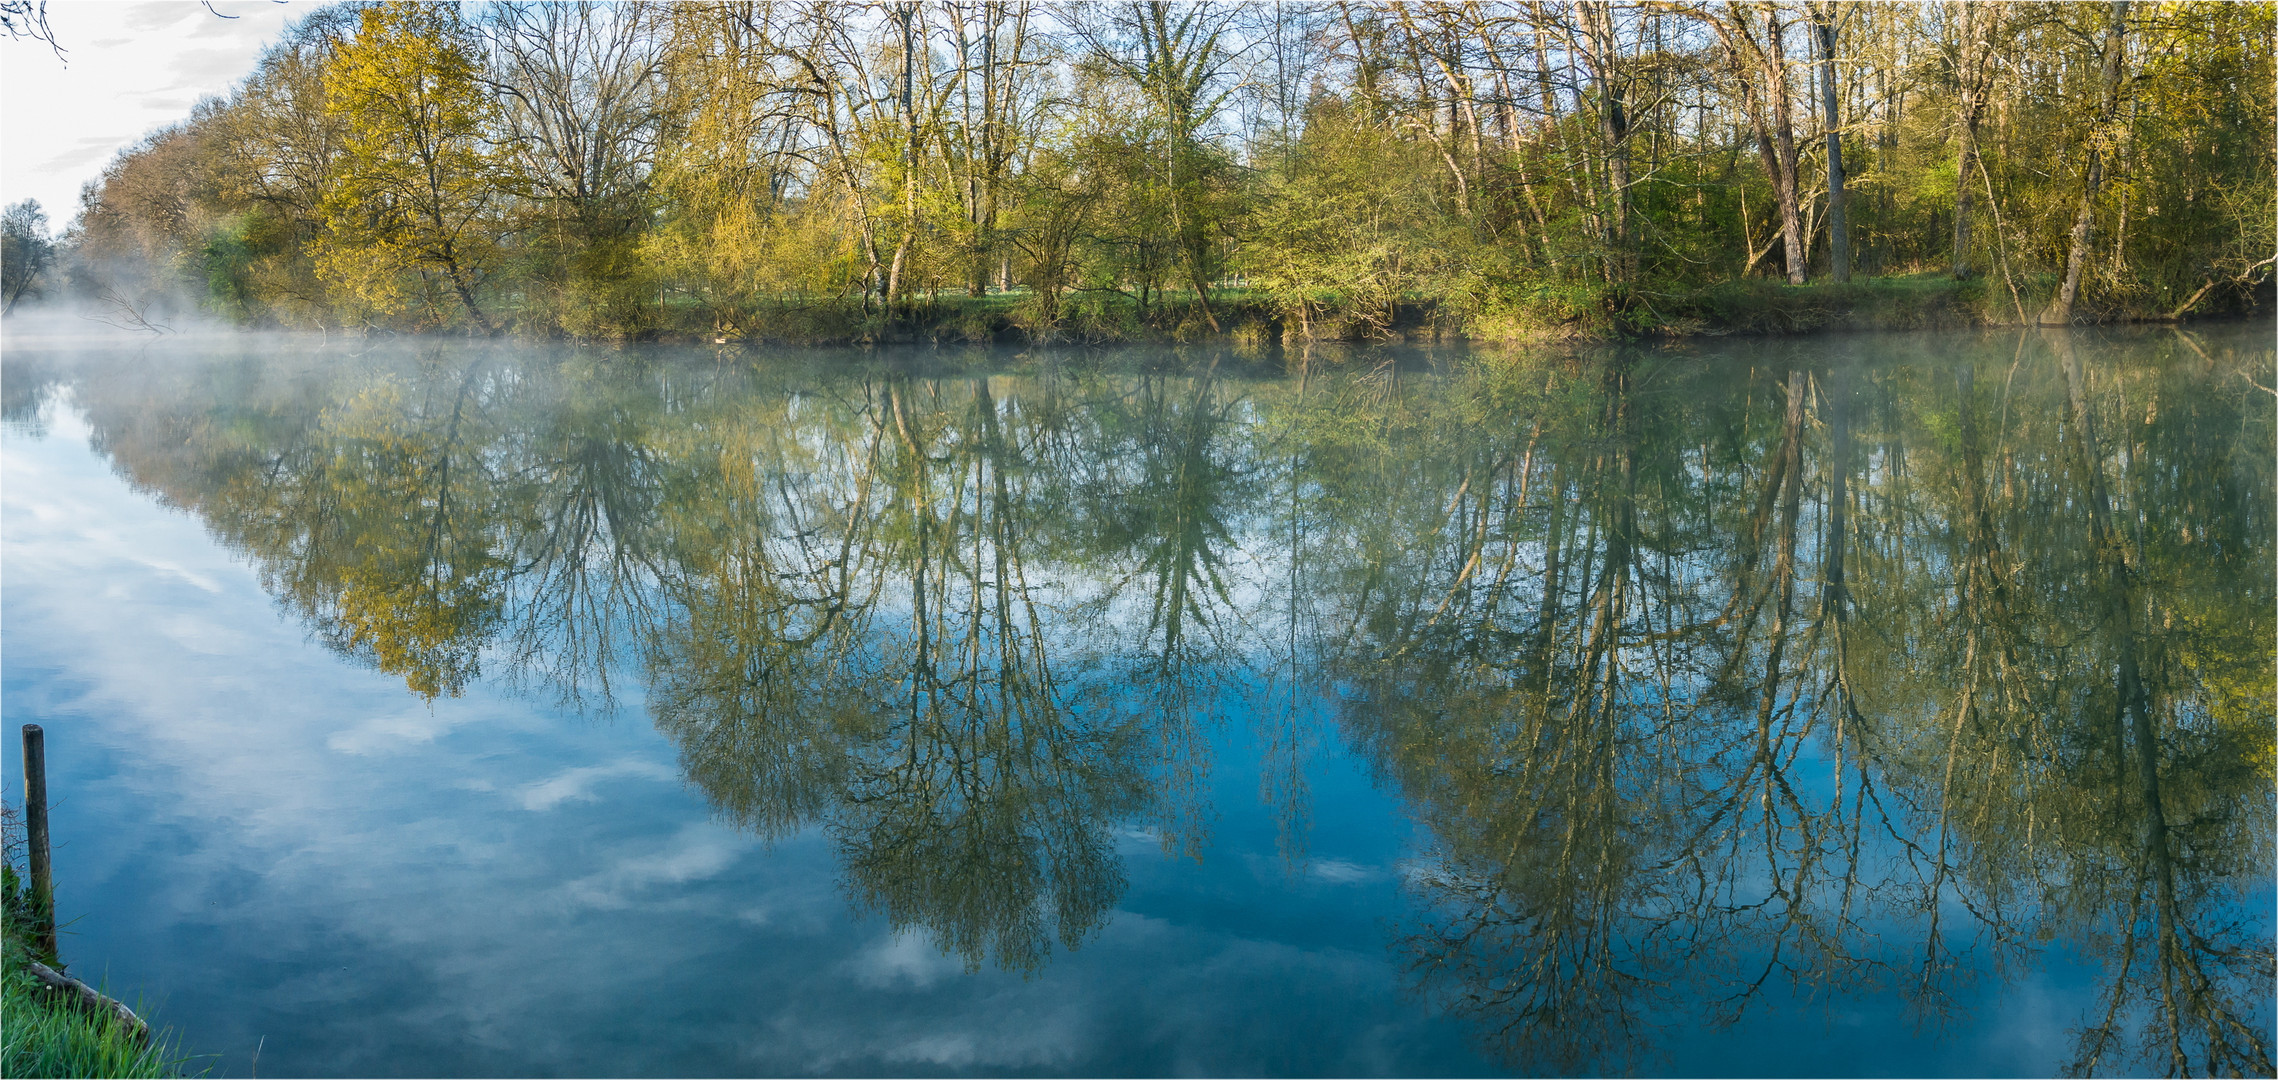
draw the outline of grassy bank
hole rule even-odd
[[[1068,293],[1049,305],[1030,290],[1016,288],[977,296],[947,293],[916,296],[887,305],[853,298],[787,296],[722,308],[684,297],[670,297],[607,336],[622,340],[820,345],[912,343],[969,344],[1054,342],[1088,344],[1247,340],[1263,341],[1282,334],[1282,319],[1263,300],[1242,289],[1213,290],[1207,306],[1197,302],[1191,289],[1151,294],[1144,305],[1133,295],[1118,292]],[[508,322],[530,336],[554,336],[543,329],[559,321],[542,310]]]
[[[184,1061],[164,1036],[145,1037],[114,1016],[99,1015],[75,1005],[39,982],[28,967],[34,960],[62,971],[56,956],[44,952],[31,940],[37,914],[25,884],[12,865],[0,865],[0,966],[0,1077],[160,1078],[184,1076]]]
[[[1301,304],[1245,288],[1214,289],[1206,306],[1189,290],[1168,290],[1146,298],[1110,290],[1065,293],[1047,315],[1038,296],[1018,289],[976,297],[959,294],[922,295],[888,308],[843,298],[783,298],[724,312],[684,296],[660,303],[616,340],[809,345],[921,343],[947,344],[1129,344],[1220,341],[1255,345],[1384,341],[1461,341],[1509,343],[1951,329],[2027,324],[2047,305],[2051,282],[1980,277],[1958,282],[1942,271],[1794,285],[1761,277],[1683,291],[1565,287],[1518,290],[1490,297],[1411,297],[1363,318],[1333,295],[1308,296]],[[2082,308],[2077,316],[2082,322],[2126,322],[2163,318],[2157,311]],[[547,336],[539,319],[509,321],[533,336]],[[2208,310],[2191,314],[2216,317],[2235,313]]]

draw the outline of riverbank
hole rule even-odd
[[[606,331],[569,335],[542,312],[505,312],[490,336],[523,341],[815,347],[913,345],[1219,345],[1261,351],[1312,345],[1455,344],[1505,346],[1679,341],[1729,337],[1961,330],[2032,326],[2047,307],[2054,280],[2013,281],[1997,276],[1957,281],[1941,271],[1793,285],[1758,277],[1686,290],[1545,287],[1481,298],[1413,297],[1364,309],[1329,295],[1298,303],[1246,288],[1213,289],[1205,303],[1188,290],[1153,291],[1144,298],[1109,289],[1065,294],[1045,319],[1038,298],[1021,288],[979,295],[922,294],[888,308],[849,297],[782,297],[725,310],[681,294],[656,298]],[[63,317],[73,330],[92,322],[155,338],[227,330],[277,330],[357,337],[466,337],[472,332],[459,322],[391,327],[218,322],[189,302],[126,323],[102,306],[50,306],[17,313],[13,327],[40,310]],[[2171,324],[2235,320],[2268,313],[2278,301],[2267,282],[2253,291],[2076,307],[2075,325]]]
[[[617,340],[725,344],[836,345],[859,344],[1114,344],[1225,343],[1267,346],[1336,342],[1454,342],[1517,344],[1875,331],[1941,330],[2031,325],[2046,306],[2054,282],[2015,282],[1984,276],[1958,281],[1942,271],[1794,285],[1760,277],[1684,291],[1544,288],[1489,298],[1411,298],[1363,311],[1330,295],[1297,304],[1243,287],[1213,290],[1205,304],[1186,289],[1136,296],[1114,290],[1069,294],[1044,318],[1038,298],[1022,289],[976,296],[939,294],[868,310],[853,299],[788,299],[725,316],[692,300],[664,301],[646,323],[615,336]],[[2075,320],[2084,323],[2166,322],[2247,314],[2179,303],[2173,311],[2149,305],[2082,307]]]
[[[28,890],[12,865],[0,864],[0,991],[0,1077],[172,1078],[185,1076],[177,1049],[162,1037],[153,1036],[141,1024],[106,1007],[98,1008],[53,987],[63,967],[56,956],[38,949],[30,929],[39,922]],[[38,974],[38,964],[49,968],[47,980]]]

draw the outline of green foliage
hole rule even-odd
[[[1270,301],[1307,331],[1318,321],[1332,321],[1327,332],[1307,335],[1335,338],[1382,336],[1391,331],[1401,304],[1425,296],[1462,295],[1473,254],[1470,233],[1447,209],[1424,148],[1357,118],[1342,100],[1325,98],[1314,101],[1301,139],[1281,152],[1282,167],[1265,171],[1255,209],[1245,224],[1240,266]]]
[[[52,261],[54,244],[47,234],[46,215],[35,199],[9,205],[0,216],[0,304],[11,310],[26,295],[38,296],[37,283]]]
[[[334,290],[369,315],[391,315],[416,305],[420,322],[441,322],[444,287],[455,292],[467,315],[486,330],[489,325],[474,296],[486,255],[480,221],[500,194],[495,163],[487,142],[489,99],[476,80],[481,67],[478,49],[452,6],[392,0],[363,9],[360,30],[337,50],[325,72],[326,111],[342,123],[342,151],[321,209],[327,229],[315,245],[318,272]]]
[[[1272,8],[911,4],[867,20],[843,5],[500,6],[477,9],[402,1],[315,11],[270,51],[242,88],[123,154],[88,198],[71,262],[82,290],[111,302],[194,304],[246,324],[497,331],[591,339],[974,340],[1013,329],[1031,339],[1377,339],[1460,334],[1499,340],[2033,321],[2058,290],[2086,193],[2082,318],[2120,320],[2247,312],[2272,301],[2276,9],[2267,4],[2144,1],[2127,9],[2115,110],[2107,117],[2100,68],[2109,4],[1965,5],[1941,1],[1845,8],[1837,68],[1851,261],[1867,291],[1819,288],[1830,249],[1824,118],[1796,5],[1618,5],[1571,27],[1550,7],[1510,3]],[[1786,267],[1790,216],[1805,266]],[[1951,289],[1923,280],[1963,266]]]

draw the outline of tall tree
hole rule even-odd
[[[1813,4],[1812,15],[1820,54],[1819,85],[1826,141],[1830,278],[1836,282],[1849,282],[1851,274],[1850,241],[1847,212],[1836,63],[1840,9],[1829,0]]]
[[[1630,140],[1636,125],[1633,96],[1635,73],[1623,57],[1612,0],[1583,0],[1578,4],[1582,25],[1583,54],[1590,70],[1600,141],[1599,153],[1604,163],[1607,208],[1602,214],[1608,281],[1628,285],[1637,270]]]
[[[1779,4],[1770,0],[1753,3],[1736,2],[1725,5],[1719,14],[1700,15],[1719,37],[1732,80],[1774,193],[1781,224],[1786,280],[1791,284],[1804,284],[1807,274],[1807,242],[1802,221],[1798,149],[1795,138],[1787,40],[1787,22]]]
[[[1219,214],[1210,197],[1222,159],[1208,140],[1208,129],[1233,94],[1225,83],[1233,57],[1226,41],[1241,10],[1192,5],[1182,7],[1160,0],[1132,1],[1097,17],[1084,13],[1071,18],[1071,27],[1084,42],[1093,61],[1121,75],[1141,91],[1162,124],[1162,138],[1152,154],[1168,198],[1180,259],[1205,319],[1214,331],[1220,328],[1209,302],[1209,285],[1217,259]]]
[[[1957,173],[1955,182],[1951,273],[1958,280],[1967,280],[1972,272],[1970,259],[1979,128],[1988,104],[1994,52],[2006,16],[2004,0],[1945,0],[1943,7],[1944,36],[1941,45],[1954,91],[1954,132]]]
[[[647,221],[646,195],[657,149],[661,52],[649,8],[580,1],[571,3],[504,3],[489,10],[487,24],[492,71],[488,78],[498,101],[502,147],[515,191],[534,209],[524,246],[548,252],[539,276],[552,278],[561,292],[559,320],[572,326],[595,317],[624,320],[628,293],[648,294],[633,240]]]
[[[320,243],[319,267],[326,277],[381,312],[401,309],[404,274],[439,275],[475,325],[488,334],[496,329],[476,299],[490,242],[480,230],[498,195],[496,160],[490,144],[491,100],[481,87],[479,48],[455,7],[392,0],[363,10],[357,34],[339,48],[325,75],[328,109],[344,121],[343,154],[323,212],[330,232]]]
[[[2099,53],[2100,69],[2098,104],[2085,138],[2085,159],[2062,282],[2057,298],[2038,318],[2042,325],[2064,325],[2070,322],[2087,258],[2097,197],[2103,183],[2106,158],[2117,135],[2113,128],[2118,111],[2125,51],[2125,31],[2129,0],[2111,0]]]

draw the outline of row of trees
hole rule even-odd
[[[586,364],[482,350],[372,350],[352,366],[260,353],[155,368],[126,357],[65,374],[99,444],[127,476],[203,519],[324,642],[435,696],[485,674],[596,705],[624,679],[723,817],[768,836],[820,825],[838,846],[849,897],[966,959],[1031,970],[1108,919],[1124,886],[1113,830],[1152,821],[1172,848],[1207,849],[1209,747],[1225,724],[1253,723],[1292,854],[1303,851],[1305,751],[1334,729],[1402,796],[1433,840],[1410,876],[1417,916],[1394,937],[1425,986],[1521,1067],[1607,1071],[1650,1043],[1653,1016],[1730,1020],[1770,993],[1862,989],[1958,1010],[1964,973],[2028,963],[2043,942],[2099,970],[2100,999],[2080,1021],[2079,1072],[2268,1073],[2270,859],[2272,592],[2269,350],[2175,336],[2114,351],[2041,330],[1953,345],[1937,359],[1773,351],[1671,364],[1641,356],[1260,380],[1065,370],[932,378],[822,366]],[[10,417],[37,417],[39,368],[11,361]]]
[[[122,155],[86,194],[75,237],[87,287],[127,301],[174,289],[246,323],[312,327],[465,327],[583,335],[873,333],[923,320],[978,334],[1005,327],[1121,334],[1142,327],[1338,336],[1386,334],[1423,311],[1476,333],[1515,332],[1573,320],[1681,321],[1688,295],[1753,279],[1847,282],[1854,274],[1942,273],[1985,315],[2062,324],[2079,315],[2171,315],[2255,303],[2268,292],[2273,254],[2273,10],[2265,5],[2183,2],[1841,4],[1784,0],[1192,4],[814,0],[801,3],[344,5],[302,18],[239,88]]]

